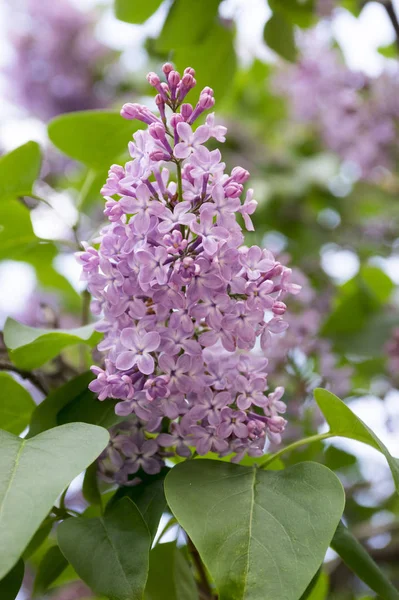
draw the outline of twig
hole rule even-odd
[[[18,368],[10,363],[4,361],[0,361],[0,371],[8,371],[13,372],[19,375],[24,379],[28,380],[38,389],[47,397],[48,391],[45,386],[41,381],[39,377],[32,372],[23,370]]]
[[[398,18],[396,14],[395,9],[391,0],[382,0],[381,4],[382,3],[389,17],[395,32],[395,37],[396,47],[397,45],[399,51],[399,23]]]

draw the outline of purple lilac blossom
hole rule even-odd
[[[292,118],[295,122],[311,124],[322,138],[324,145],[339,155],[343,161],[356,166],[361,178],[373,180],[380,177],[384,169],[394,168],[397,151],[397,138],[396,131],[399,114],[399,104],[394,100],[398,97],[399,69],[394,69],[375,78],[350,70],[341,59],[337,50],[331,48],[317,37],[317,31],[310,31],[303,39],[300,59],[295,65],[285,66],[275,79],[275,90],[287,97]]]
[[[94,37],[94,19],[90,13],[85,13],[75,7],[67,0],[18,0],[8,7],[11,25],[10,41],[12,48],[11,60],[5,69],[10,99],[32,114],[46,121],[59,114],[72,111],[103,107],[108,101],[106,89],[96,82],[99,61],[105,60],[110,51]]]
[[[124,482],[141,468],[150,474],[160,470],[163,457],[172,451],[181,456],[190,456],[192,446],[201,456],[212,450],[221,456],[234,454],[234,460],[240,460],[244,455],[259,456],[263,453],[267,437],[278,444],[285,426],[283,388],[269,392],[267,381],[267,355],[272,335],[286,330],[284,297],[299,292],[300,286],[290,283],[291,270],[278,262],[268,250],[243,245],[244,237],[236,216],[243,213],[248,230],[253,228],[249,217],[257,206],[249,190],[242,205],[240,197],[250,173],[239,167],[226,174],[219,149],[209,151],[204,144],[210,137],[225,140],[226,127],[215,124],[213,113],[196,130],[192,125],[200,115],[214,105],[213,90],[208,87],[203,90],[195,107],[182,101],[195,83],[194,70],[188,67],[181,78],[169,63],[162,67],[168,83],[161,81],[155,73],[148,74],[148,80],[157,90],[158,117],[146,107],[136,104],[124,104],[121,113],[125,119],[138,119],[149,125],[146,130],[135,133],[129,147],[132,158],[124,167],[113,165],[102,191],[106,200],[105,214],[110,222],[102,230],[98,239],[99,249],[87,246],[78,256],[88,288],[93,297],[92,312],[102,318],[96,328],[105,335],[98,348],[106,354],[105,368],[92,367],[97,379],[90,386],[100,399],[117,398],[116,413],[122,416],[135,415],[128,445],[117,435],[103,457],[103,476],[110,472],[115,480]],[[176,170],[177,182],[171,179],[171,167]],[[170,422],[165,431],[165,416]]]

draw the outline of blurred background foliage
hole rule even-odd
[[[151,0],[121,0],[96,2],[5,0],[1,13],[4,31],[1,93],[3,97],[0,170],[0,320],[10,316],[28,325],[45,328],[76,327],[87,323],[87,304],[73,256],[81,240],[92,241],[101,226],[103,202],[100,192],[110,165],[126,159],[128,140],[140,124],[120,119],[119,108],[125,100],[151,103],[142,75],[149,70],[159,71],[163,61],[172,61],[180,71],[192,65],[200,89],[206,85],[214,88],[218,119],[229,127],[223,155],[230,168],[238,164],[249,170],[258,208],[254,220],[256,230],[247,241],[265,245],[294,269],[294,278],[304,290],[288,307],[289,331],[276,341],[270,386],[285,384],[289,426],[285,442],[324,426],[310,393],[319,384],[340,395],[399,455],[399,248],[398,209],[399,39],[398,6],[390,1],[344,0]],[[288,463],[305,459],[318,459],[338,473],[346,488],[348,525],[399,587],[399,504],[385,466],[374,453],[349,442],[334,445],[315,444],[292,456]],[[33,597],[69,600],[92,597],[58,553],[55,541],[44,523],[30,551],[29,565],[20,599]],[[323,573],[308,597],[312,600],[365,600],[376,597],[330,552]],[[359,35],[374,39],[373,60],[356,61]],[[73,348],[64,350],[61,359],[65,380],[80,358]],[[28,422],[34,405],[24,396],[24,417],[18,421],[19,434]],[[0,369],[8,370],[5,348],[0,349]],[[38,403],[42,396],[17,376]],[[360,22],[364,25],[355,41],[348,38]],[[49,374],[61,372],[51,360],[46,366]],[[377,49],[373,18],[381,39]],[[83,503],[78,492],[71,502]],[[6,418],[0,409],[0,427]]]

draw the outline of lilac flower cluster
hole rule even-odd
[[[321,137],[326,147],[337,153],[342,160],[356,166],[359,172],[359,176],[365,179],[375,179],[381,176],[384,169],[393,169],[397,155],[396,130],[399,113],[399,104],[393,100],[398,96],[399,71],[395,70],[375,78],[368,77],[361,73],[351,71],[340,58],[338,51],[329,48],[327,44],[319,39],[316,31],[311,31],[304,37],[301,52],[301,59],[294,65],[284,68],[275,79],[275,90],[288,98],[293,121],[312,124]]]
[[[90,386],[102,401],[108,397],[120,399],[115,411],[122,416],[135,415],[130,441],[121,448],[129,475],[134,474],[140,466],[150,474],[160,469],[162,462],[158,457],[172,449],[180,456],[189,457],[193,446],[201,456],[212,450],[222,456],[234,453],[238,461],[246,452],[252,456],[262,455],[267,437],[278,442],[285,425],[282,387],[267,394],[267,361],[265,357],[272,335],[286,330],[284,295],[299,292],[300,286],[290,283],[290,270],[275,260],[271,253],[256,246],[246,247],[237,216],[241,216],[248,230],[253,230],[251,216],[257,204],[250,189],[240,201],[249,173],[237,166],[228,175],[218,149],[209,150],[204,144],[213,137],[220,142],[225,141],[226,128],[216,124],[214,114],[208,114],[203,125],[192,127],[197,118],[214,105],[213,91],[208,87],[203,89],[195,106],[182,102],[196,83],[194,70],[187,67],[182,77],[167,63],[163,68],[166,83],[154,73],[148,74],[148,81],[157,91],[156,102],[160,117],[141,104],[124,104],[121,113],[125,119],[139,119],[149,127],[135,133],[129,145],[131,160],[124,166],[113,165],[102,191],[106,198],[105,213],[110,222],[101,232],[98,249],[87,246],[78,258],[83,267],[83,276],[93,297],[92,312],[103,317],[97,328],[105,334],[98,348],[106,353],[105,368],[92,367],[97,378]],[[176,170],[176,181],[172,179],[169,165]],[[112,452],[114,466],[122,464]]]
[[[46,121],[59,114],[72,111],[103,107],[107,101],[106,89],[96,82],[98,63],[106,58],[110,51],[94,38],[92,15],[77,9],[67,0],[18,0],[9,6],[10,28],[10,39],[12,54],[10,63],[5,68],[10,98],[32,114]]]

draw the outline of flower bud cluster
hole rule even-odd
[[[86,245],[78,259],[83,268],[83,276],[93,297],[92,312],[100,317],[97,329],[105,334],[98,348],[106,354],[104,368],[92,367],[97,377],[90,386],[100,399],[117,398],[116,413],[121,416],[136,415],[123,439],[113,440],[112,456],[104,457],[105,471],[114,469],[125,482],[141,468],[150,473],[160,471],[163,458],[172,452],[184,457],[191,456],[193,447],[200,456],[212,451],[222,456],[234,453],[236,461],[247,453],[251,456],[262,455],[267,437],[278,442],[286,423],[284,418],[283,387],[268,393],[266,355],[272,336],[286,330],[284,295],[299,292],[300,286],[290,283],[291,270],[275,260],[272,253],[257,246],[246,247],[238,216],[249,230],[253,230],[251,216],[257,205],[251,189],[241,198],[249,173],[239,166],[226,174],[219,149],[209,150],[204,144],[213,137],[220,142],[225,141],[226,128],[215,123],[214,114],[209,114],[202,125],[193,128],[194,121],[214,104],[213,89],[205,88],[195,106],[182,102],[195,83],[195,72],[189,67],[182,77],[168,63],[163,68],[167,83],[151,72],[147,79],[158,93],[156,99],[160,117],[139,104],[125,104],[121,112],[123,117],[143,121],[148,128],[136,132],[129,146],[131,159],[125,166],[113,165],[102,191],[106,199],[105,214],[110,222],[101,232],[98,249]]]

